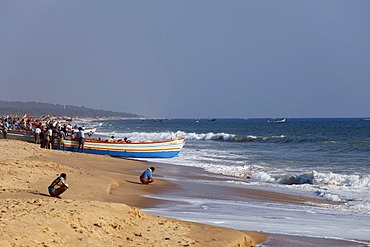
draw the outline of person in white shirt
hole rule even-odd
[[[52,142],[52,133],[53,133],[51,128],[48,128],[47,132],[46,133],[46,148],[49,149],[51,148]]]
[[[35,140],[35,144],[40,144],[40,137],[41,129],[38,127],[36,127],[34,134]]]

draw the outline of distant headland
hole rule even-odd
[[[94,109],[81,106],[65,105],[47,103],[35,102],[25,102],[15,101],[11,102],[7,101],[0,101],[0,116],[9,115],[16,115],[23,116],[24,114],[28,114],[32,116],[41,116],[45,115],[60,116],[66,116],[72,118],[139,118],[144,117],[139,115],[130,113],[101,110]]]

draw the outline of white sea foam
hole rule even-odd
[[[185,137],[190,140],[217,140],[230,141],[236,135],[225,133],[215,133],[211,132],[205,133],[187,133],[179,131],[179,132],[176,133],[179,134]]]
[[[173,207],[164,207],[152,209],[146,209],[147,212],[154,212],[160,215],[177,218],[184,220],[197,222],[245,230],[251,230],[268,232],[329,238],[354,239],[370,240],[370,230],[368,227],[368,219],[360,216],[355,216],[350,213],[346,212],[335,206],[329,208],[321,207],[313,207],[309,205],[294,205],[266,202],[255,202],[247,200],[232,201],[226,200],[202,199],[198,199],[176,196],[154,196],[154,198],[177,202],[182,202],[184,203]],[[325,231],[319,230],[318,226],[325,227]],[[227,207],[227,211],[223,210]],[[284,227],[281,227],[283,223]]]
[[[354,175],[336,174],[332,172],[326,172],[328,173],[314,171],[310,171],[300,174],[287,174],[287,171],[283,170],[279,171],[278,169],[270,167],[265,164],[259,165],[246,165],[244,161],[240,161],[241,165],[234,165],[226,164],[228,165],[213,164],[218,160],[211,157],[207,159],[207,163],[194,163],[194,159],[187,163],[182,160],[181,164],[191,164],[189,165],[203,168],[209,172],[219,174],[243,178],[250,177],[255,181],[256,181],[289,185],[294,184],[305,184],[320,185],[324,186],[329,185],[348,188],[366,188],[370,187],[370,177],[362,175]],[[233,162],[233,164],[237,164],[239,162]]]
[[[318,196],[328,200],[333,201],[341,202],[343,200],[341,199],[340,199],[339,195],[330,193],[322,192],[318,191],[317,194]]]
[[[170,132],[131,132],[103,131],[98,128],[96,134],[103,136],[108,136],[112,134],[116,134],[118,136],[129,136],[131,139],[140,141],[143,140],[147,141],[150,140],[158,140],[162,138],[170,138],[174,136],[180,137],[184,137],[189,140],[195,140],[199,141],[203,140],[208,141],[212,140],[217,141],[246,141],[267,140],[282,139],[287,138],[283,135],[277,136],[256,136],[252,135],[242,136],[237,136],[234,134],[220,132],[220,133],[209,132],[205,133],[186,132],[182,131]],[[102,124],[103,123],[99,123],[101,128]]]
[[[143,141],[155,141],[172,139],[178,137],[183,137],[180,132],[176,133],[170,132],[153,132],[149,133],[141,132],[114,132],[116,131],[108,132],[104,132],[98,131],[97,130],[96,135],[101,136],[106,136],[106,137],[114,135],[116,139],[127,137],[129,140],[134,141],[140,142]]]
[[[210,153],[206,151],[185,150],[180,156],[170,160],[160,160],[160,162],[197,167],[202,168],[211,173],[224,175],[241,179],[245,179],[246,185],[253,186],[269,185],[275,188],[279,187],[285,190],[290,189],[285,193],[296,193],[302,195],[306,195],[303,191],[314,193],[318,196],[330,201],[345,202],[339,207],[343,210],[355,213],[370,214],[370,204],[369,197],[370,193],[369,176],[338,174],[331,172],[304,171],[300,174],[292,173],[288,174],[287,170],[281,170],[275,167],[272,167],[265,163],[255,164],[246,164],[247,160],[242,160],[236,161],[231,164],[222,164],[217,157],[222,157],[226,154],[221,150],[219,150],[209,157],[205,158]],[[224,181],[226,183],[243,184],[243,182],[236,179]]]
[[[359,188],[370,187],[370,176],[368,175],[351,175],[339,174],[331,172],[323,173],[325,172],[319,172],[313,171],[315,182],[315,183],[320,184],[324,184],[340,186],[349,187],[357,187]]]

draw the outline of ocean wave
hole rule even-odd
[[[370,200],[368,199],[363,200],[353,199],[351,198],[349,199],[344,196],[337,193],[325,191],[316,191],[316,195],[327,200],[344,203],[340,205],[340,208],[344,210],[357,213],[366,214],[370,215]]]
[[[291,141],[284,135],[276,136],[256,136],[252,135],[242,136],[238,136],[234,134],[224,133],[215,133],[211,132],[205,133],[197,133],[191,132],[187,133],[182,131],[172,132],[129,132],[107,131],[103,131],[99,130],[95,134],[102,136],[109,136],[114,135],[118,137],[127,137],[137,141],[148,140],[155,140],[166,139],[176,137],[184,137],[188,140],[201,141],[213,141],[236,142],[287,142]]]
[[[250,165],[234,166],[216,165],[212,164],[208,164],[203,166],[204,169],[209,172],[223,175],[241,178],[253,178],[252,171],[263,169],[261,166],[255,165]]]
[[[355,189],[360,188],[370,188],[370,175],[352,175],[338,174],[331,172],[321,172],[313,171],[305,173],[299,174],[274,174],[272,175],[266,172],[257,171],[259,172],[251,173],[253,178],[259,181],[264,182],[280,184],[287,185],[301,185],[306,184],[320,186],[330,186]]]
[[[359,213],[366,214],[370,215],[370,201],[355,201],[349,200],[351,201],[348,201],[341,206],[341,208],[346,210],[349,211]]]
[[[179,130],[174,132],[169,131],[159,132],[143,132],[127,130],[125,131],[110,130],[106,128],[101,129],[101,126],[97,126],[98,128],[96,134],[100,136],[109,136],[114,135],[120,138],[127,137],[134,141],[156,141],[166,139],[170,139],[174,137],[183,137],[188,140],[195,141],[216,141],[238,143],[254,142],[259,143],[279,143],[283,144],[288,143],[314,143],[326,145],[334,145],[337,143],[335,141],[331,141],[315,138],[301,138],[289,137],[285,135],[272,135],[268,136],[248,135],[239,135],[228,133],[221,132],[217,133],[213,132],[200,133],[192,132],[187,132]]]
[[[273,168],[269,168],[263,165],[238,165],[240,166],[222,165],[207,164],[201,166],[206,170],[213,173],[242,178],[247,178],[254,182],[271,183],[285,185],[308,185],[325,187],[326,186],[331,186],[353,189],[370,188],[370,175],[349,175],[330,172],[318,172],[316,171],[304,172],[300,174],[290,174],[282,171],[280,172]]]
[[[174,131],[152,132],[145,132],[133,131],[129,129],[122,131],[116,129],[111,126],[106,126],[105,127],[106,123],[96,123],[95,127],[98,127],[96,134],[103,136],[109,136],[113,134],[119,137],[127,137],[133,140],[138,141],[148,141],[152,140],[156,141],[162,139],[166,139],[174,137],[172,136],[180,137],[184,137],[188,140],[197,141],[211,141],[234,142],[250,142],[273,143],[317,143],[330,145],[336,144],[336,142],[329,140],[325,140],[321,138],[294,137],[290,137],[285,135],[253,135],[254,134],[244,135],[221,132],[207,132],[203,133],[191,132],[187,132],[180,130],[173,132]]]
[[[368,175],[354,175],[356,174],[349,175],[341,174],[330,172],[325,172],[327,173],[321,172],[313,171],[314,180],[316,184],[330,185],[335,186],[350,187],[357,188],[361,188],[370,187],[370,176]]]
[[[327,200],[339,202],[342,202],[343,201],[338,194],[335,194],[327,192],[320,191],[316,191],[315,195],[316,194],[319,197],[321,197]]]
[[[182,132],[186,137],[187,139],[192,140],[212,140],[227,141],[231,141],[235,136],[236,135],[225,133],[215,133],[211,132],[207,133],[186,133]]]
[[[245,136],[235,136],[229,141],[238,142],[268,142],[281,143],[290,142],[291,140],[285,136],[284,135],[276,136],[260,136],[249,135]]]
[[[116,140],[117,139],[120,139],[126,137],[130,140],[136,142],[148,141],[152,141],[167,140],[176,138],[183,137],[182,132],[175,132],[177,133],[171,132],[152,132],[148,133],[144,132],[118,132],[114,131],[108,132],[101,132],[97,131],[95,134],[98,136],[108,137],[110,136],[114,136]]]
[[[233,134],[225,133],[216,133],[211,132],[207,133],[186,133],[186,138],[192,140],[212,140],[216,141],[237,142],[288,142],[290,141],[287,137],[283,135],[277,136],[259,136],[251,135],[241,136]]]
[[[370,175],[363,176],[357,175],[336,174],[329,172],[321,172],[313,171],[300,174],[292,174],[280,173],[272,168],[268,169],[264,166],[253,165],[235,166],[236,167],[229,166],[225,167],[221,166],[208,165],[204,168],[210,172],[240,178],[253,185],[264,185],[269,184],[274,187],[277,186],[284,186],[285,189],[311,191],[317,196],[329,201],[340,202],[344,203],[340,207],[345,210],[353,212],[370,214],[370,202],[368,199],[364,200],[360,200],[357,198],[365,198],[370,188]],[[238,184],[240,180],[234,180],[234,183]],[[359,190],[366,195],[359,195]]]

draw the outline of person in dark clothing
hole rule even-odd
[[[45,148],[46,146],[46,136],[45,129],[42,129],[40,135],[40,146],[41,148]]]
[[[78,152],[80,151],[80,147],[81,149],[83,154],[84,150],[84,133],[81,127],[79,127],[79,131],[77,135],[79,144],[78,147]]]
[[[3,138],[6,139],[7,139],[7,136],[8,130],[7,126],[4,125],[2,130],[3,134]]]

